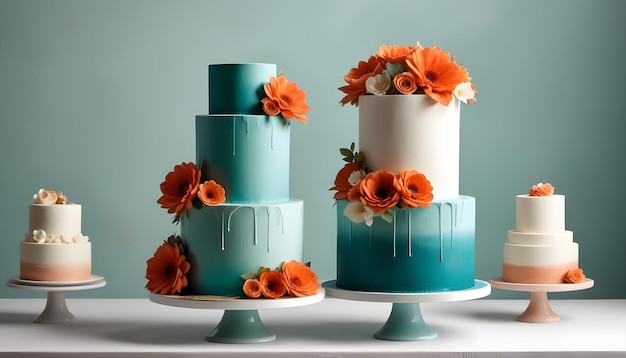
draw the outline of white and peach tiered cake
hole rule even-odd
[[[438,47],[426,48],[419,46],[388,46],[382,45],[376,54],[361,62],[344,77],[347,85],[339,89],[346,94],[341,103],[359,105],[359,151],[355,151],[355,145],[339,150],[347,163],[338,173],[334,185],[337,213],[337,287],[350,290],[388,292],[435,292],[467,289],[474,286],[475,198],[459,194],[460,118],[461,102],[473,103],[476,91],[465,68],[459,65]]]
[[[275,64],[244,63],[209,65],[209,115],[197,115],[195,123],[196,163],[179,163],[160,186],[162,195],[157,202],[170,213],[175,215],[174,222],[181,224],[180,236],[174,235],[161,245],[153,257],[147,263],[147,289],[154,293],[229,296],[240,296],[276,298],[283,294],[298,295],[320,290],[316,275],[302,262],[303,256],[303,201],[289,198],[290,127],[292,118],[306,124],[308,108],[304,91],[281,75],[277,76],[277,69]],[[289,286],[298,279],[302,287]]]
[[[86,280],[91,277],[91,244],[81,231],[81,205],[69,202],[62,193],[51,190],[42,189],[33,197],[34,203],[29,206],[29,230],[24,239],[20,244],[20,279],[34,281],[56,281],[61,282]]]
[[[580,282],[584,279],[584,275],[579,267],[579,248],[577,243],[573,241],[573,232],[565,229],[565,195],[554,194],[554,187],[548,183],[540,183],[531,187],[529,194],[516,195],[515,229],[509,230],[507,240],[504,245],[503,256],[502,279],[507,282],[516,283],[541,284],[575,283]]]

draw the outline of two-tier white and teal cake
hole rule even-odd
[[[181,235],[190,269],[187,275],[188,285],[185,291],[189,293],[229,296],[242,294],[242,274],[257,271],[260,266],[275,268],[283,262],[291,260],[301,261],[303,254],[303,201],[289,198],[290,122],[280,115],[269,116],[263,109],[264,87],[278,72],[275,64],[246,63],[209,65],[209,114],[196,116],[196,164],[201,173],[200,182],[213,180],[221,185],[225,192],[225,202],[214,206],[203,205],[190,208],[181,220]]]
[[[338,173],[331,191],[335,189],[337,228],[337,286],[343,289],[373,292],[414,293],[452,291],[472,288],[475,284],[475,225],[476,215],[475,198],[459,194],[460,122],[460,102],[474,102],[475,90],[464,67],[457,64],[451,56],[439,48],[423,48],[418,46],[382,46],[367,62],[362,61],[344,77],[348,85],[338,88],[347,95],[340,102],[358,105],[358,145],[340,149],[346,163]]]

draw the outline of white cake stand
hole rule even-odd
[[[554,284],[535,284],[513,283],[503,281],[502,277],[494,278],[489,281],[493,287],[505,290],[530,292],[530,301],[528,306],[524,312],[516,317],[518,321],[532,323],[548,323],[560,321],[560,318],[552,309],[549,304],[547,292],[564,292],[580,290],[590,288],[594,286],[594,280],[586,277],[583,282],[574,284],[570,283]]]
[[[46,305],[42,313],[35,318],[33,322],[46,324],[69,323],[76,317],[67,309],[64,292],[94,289],[102,287],[106,285],[105,279],[100,276],[92,275],[89,279],[78,281],[40,281],[22,280],[17,276],[9,279],[6,283],[7,286],[13,288],[47,292],[47,300]]]
[[[277,336],[265,326],[258,315],[258,309],[273,309],[297,307],[313,304],[322,301],[325,296],[324,288],[314,295],[303,297],[285,297],[277,299],[255,299],[212,296],[190,296],[150,294],[150,300],[156,303],[175,307],[205,309],[215,309],[226,310],[217,326],[204,337],[208,341],[219,343],[258,343],[272,341]]]
[[[474,286],[467,289],[450,291],[417,293],[393,293],[358,291],[343,289],[336,286],[336,280],[326,282],[322,285],[326,290],[328,296],[342,299],[371,302],[392,302],[392,310],[385,324],[375,333],[374,337],[381,340],[402,341],[416,341],[433,339],[437,337],[437,333],[431,329],[423,319],[420,308],[420,303],[428,303],[462,301],[485,297],[491,293],[491,287],[486,281],[476,280]]]

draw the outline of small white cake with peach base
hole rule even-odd
[[[20,245],[20,279],[36,281],[57,281],[61,282],[85,280],[91,278],[91,245],[88,238],[81,233],[81,205],[68,202],[65,196],[59,192],[41,189],[33,198],[35,203],[29,206],[29,231]]]
[[[503,280],[507,282],[535,284],[555,284],[583,280],[584,276],[578,267],[579,251],[578,244],[573,241],[573,232],[565,229],[565,195],[554,194],[554,187],[548,183],[540,183],[531,187],[528,194],[516,196],[516,226],[514,230],[508,230],[508,241],[504,244],[503,259]]]

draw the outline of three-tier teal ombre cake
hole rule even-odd
[[[157,202],[170,213],[175,214],[174,223],[180,223],[180,236],[172,235],[148,262],[147,277],[149,281],[147,288],[154,293],[229,296],[244,296],[243,283],[249,273],[262,273],[259,268],[280,269],[282,264],[293,260],[301,263],[303,256],[303,201],[289,198],[290,125],[293,117],[306,124],[306,94],[282,75],[278,76],[275,64],[244,63],[208,65],[209,107],[208,114],[195,116],[196,162],[178,164],[161,185],[162,196]]]

